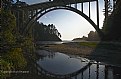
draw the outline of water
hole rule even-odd
[[[59,44],[72,42],[87,42],[85,41],[74,41],[68,40],[65,40],[61,41],[39,41],[35,43],[39,45],[46,44]]]
[[[41,44],[62,44],[64,42],[62,41],[39,41],[37,42],[35,43],[40,45]]]
[[[63,76],[68,74],[70,77],[70,79],[121,79],[121,67],[120,69],[116,67],[108,65],[103,64],[99,62],[94,61],[92,62],[92,60],[89,60],[88,59],[73,55],[68,55],[58,52],[51,52],[43,50],[39,50],[38,53],[38,54],[40,57],[40,58],[37,62],[38,66],[39,64],[38,70],[45,75],[49,74],[50,75],[56,75],[55,77],[59,75],[62,75],[58,77],[63,77]],[[90,61],[93,63],[88,66],[86,65],[88,65]],[[83,71],[82,69],[85,67],[85,68]]]

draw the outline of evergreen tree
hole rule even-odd
[[[121,35],[120,37],[121,29],[121,25],[120,27],[121,23],[121,17],[120,19],[121,15],[121,0],[116,0],[115,8],[110,16],[109,15],[106,21],[105,19],[103,26],[103,30],[105,34],[105,36],[104,40],[113,41],[121,41]]]
[[[55,40],[56,41],[60,41],[61,35],[56,28],[55,25],[51,24],[45,25],[42,23],[36,22],[35,26],[34,27],[34,31],[35,29],[34,33],[34,37],[36,41],[54,41]]]
[[[1,24],[0,31],[1,29],[0,35],[1,43],[4,44],[14,44],[16,40],[14,36],[16,27],[16,22],[15,18],[11,13],[10,11],[5,10],[1,10],[0,15],[1,13]]]
[[[0,52],[1,50],[0,54],[1,58],[0,56],[0,61],[1,61],[3,62],[0,62],[0,66],[3,68],[0,70],[0,75],[3,75],[1,76],[0,77],[1,78],[3,79],[10,75],[10,73],[8,74],[9,73],[4,73],[4,71],[12,71],[14,68],[14,70],[18,68],[19,69],[24,68],[26,65],[26,61],[23,55],[23,51],[21,47],[21,46],[20,42],[17,46],[16,43],[17,45],[16,33],[15,35],[16,31],[16,21],[14,15],[13,16],[9,10],[1,10],[0,12],[1,18],[1,22],[0,26],[1,24],[0,31],[0,40],[1,38],[0,43],[0,49],[1,47]]]

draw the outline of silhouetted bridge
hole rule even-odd
[[[37,20],[45,14],[51,11],[59,9],[64,9],[72,11],[80,15],[86,19],[95,29],[98,33],[100,37],[103,37],[103,34],[99,27],[99,9],[98,0],[52,0],[54,1],[49,1],[41,3],[30,5],[28,5],[24,3],[17,2],[12,9],[14,14],[15,14],[17,18],[17,22],[18,30],[21,34],[26,35],[30,32],[32,32],[32,26],[36,21],[37,23]],[[96,14],[98,15],[94,16],[97,18],[97,22],[95,23],[91,18],[91,3],[94,2],[95,2]],[[85,2],[86,4],[87,2],[89,7],[85,10],[89,10],[87,11],[89,12],[87,16],[85,12],[84,14],[84,6]],[[81,5],[81,11],[79,8],[78,10],[78,5]]]
[[[48,76],[57,78],[68,79],[74,77],[75,77],[79,74],[82,73],[83,75],[83,73],[87,68],[88,70],[88,66],[89,67],[93,64],[90,62],[88,63],[82,68],[77,71],[73,72],[74,73],[65,74],[63,75],[50,72],[44,69],[38,64],[36,64],[37,69],[38,67],[38,72],[39,74],[43,74]]]

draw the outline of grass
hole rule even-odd
[[[93,48],[101,48],[115,50],[121,50],[121,44],[117,44],[108,42],[80,42],[79,45],[84,46],[90,47]]]
[[[95,48],[98,44],[97,42],[80,42],[79,44],[82,46],[86,46]]]

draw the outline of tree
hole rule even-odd
[[[0,77],[0,78],[3,78],[7,77],[8,75],[8,73],[1,72],[2,71],[12,71],[12,69],[16,69],[17,67],[19,68],[23,68],[21,67],[26,66],[26,62],[22,52],[23,50],[20,48],[19,49],[17,45],[16,47],[17,42],[15,41],[17,41],[16,38],[16,33],[15,35],[16,29],[16,20],[14,16],[14,15],[11,14],[10,10],[6,10],[2,9],[0,12],[1,17],[1,21],[0,26],[1,24],[0,29],[0,49],[1,47],[0,52],[1,50],[0,54],[1,58],[0,56],[0,61],[3,61],[1,62],[0,63],[1,67],[2,65],[2,69],[0,71],[0,76],[2,75],[2,77]],[[20,44],[18,44],[19,46],[20,47]]]
[[[90,33],[88,35],[88,40],[93,40],[95,37],[95,32],[94,31],[90,31]]]
[[[1,0],[2,4],[2,9],[3,7],[6,11],[6,9],[9,10],[11,6],[14,1],[12,0]]]
[[[107,21],[109,21],[111,17],[110,16],[112,13],[112,5],[110,0],[104,0],[105,2],[105,9],[103,9],[104,15],[105,17],[102,30],[103,31],[105,35],[109,32],[110,28],[110,24],[112,24]]]
[[[94,31],[90,31],[90,34],[89,32],[87,40],[90,41],[99,41],[100,39],[98,34],[95,30],[95,33]]]
[[[112,10],[112,5],[110,0],[104,0],[105,4],[105,9],[103,9],[104,14],[105,18],[106,20],[110,14],[111,16]]]
[[[121,17],[120,19],[121,15],[121,0],[116,0],[115,8],[110,16],[108,16],[108,17],[104,22],[103,26],[103,30],[105,34],[104,40],[110,41],[114,41],[112,40],[117,41],[121,41],[121,35],[120,37],[121,29]]]
[[[0,37],[2,44],[14,44],[16,40],[15,39],[14,35],[16,27],[16,23],[15,18],[11,13],[10,11],[5,11],[1,10],[0,15],[1,13],[1,24],[0,31],[1,29],[0,36]]]
[[[55,41],[53,40],[57,41],[60,41],[61,34],[59,33],[55,26],[56,25],[51,24],[45,25],[42,23],[36,22],[34,29],[35,30],[34,33],[34,37],[36,41]]]

